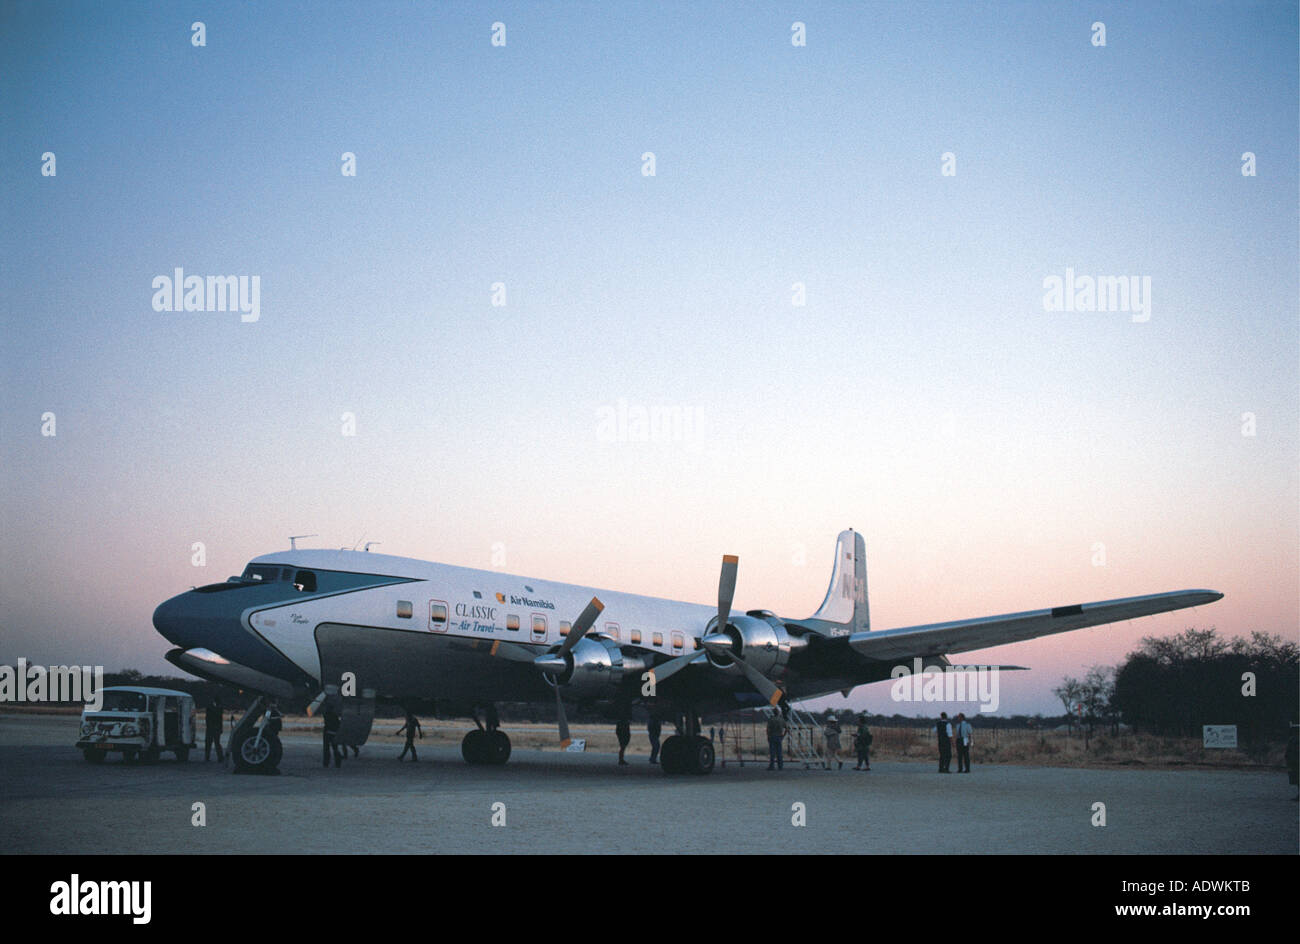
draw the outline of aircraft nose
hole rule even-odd
[[[190,648],[196,644],[192,638],[192,632],[186,626],[190,622],[184,618],[188,593],[166,600],[155,609],[152,619],[156,631],[171,643],[183,648]]]

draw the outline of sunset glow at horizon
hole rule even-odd
[[[1142,5],[806,5],[807,47],[793,47],[784,5],[601,8],[504,3],[488,11],[473,6],[239,7],[160,15],[161,6],[13,5],[3,29],[4,323],[0,593],[0,663],[92,664],[177,675],[149,618],[164,598],[241,572],[248,559],[290,546],[355,548],[606,589],[714,604],[722,554],[740,556],[735,607],[805,618],[822,602],[839,531],[864,535],[873,630],[1199,587],[1226,594],[1217,604],[955,656],[953,661],[1029,666],[1003,675],[1000,714],[1060,714],[1060,679],[1121,662],[1144,638],[1199,628],[1300,637],[1300,88],[1295,5]],[[258,276],[259,312],[157,310],[153,280],[180,270],[199,276]],[[1045,284],[1069,277],[1150,278],[1150,312],[1052,309]],[[894,703],[884,682],[810,704],[914,715],[931,706]],[[1089,43],[1089,24],[1106,20],[1107,47]],[[505,48],[488,42],[493,20],[509,24]],[[207,46],[190,45],[192,20],[206,20]],[[57,155],[57,175],[41,175],[44,153]]]

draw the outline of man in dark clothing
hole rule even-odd
[[[768,770],[772,770],[775,763],[776,769],[783,770],[783,743],[787,729],[786,721],[782,712],[778,710],[768,719],[766,727],[769,751],[769,765]]]
[[[864,712],[860,721],[854,740],[857,762],[856,770],[870,770],[869,757],[871,744],[873,740],[873,736],[869,729],[867,721],[867,716]]]
[[[946,712],[942,712],[940,718],[936,724],[936,731],[939,754],[939,773],[950,773],[950,766],[952,754],[952,740],[953,736],[952,727]]]
[[[631,739],[630,726],[628,720],[624,719],[619,721],[616,725],[615,731],[619,746],[619,750],[618,765],[629,765],[624,756]]]
[[[413,762],[418,762],[414,741],[417,735],[422,738],[422,730],[418,720],[411,712],[407,711],[404,725],[396,732],[399,736],[405,732],[405,746],[399,758],[399,762],[403,761],[408,750],[411,754]]]
[[[223,716],[223,708],[219,696],[216,696],[205,711],[205,762],[210,761],[211,749],[215,746],[219,762],[224,762],[224,755],[221,743],[221,736],[224,727]]]
[[[662,727],[662,723],[659,718],[652,716],[649,720],[647,726],[647,733],[651,747],[650,764],[658,764],[658,760],[660,747],[660,738]]]
[[[337,741],[337,736],[341,723],[341,719],[337,711],[332,708],[326,708],[323,714],[324,729],[323,736],[323,766],[330,767],[331,753],[336,768],[341,768],[344,755]]]

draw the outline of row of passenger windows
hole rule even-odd
[[[430,628],[438,632],[446,631],[448,623],[448,609],[446,604],[438,601],[430,601]],[[539,638],[544,637],[547,631],[547,621],[545,616],[533,614],[531,627],[533,635]],[[397,617],[410,620],[413,616],[413,605],[411,601],[399,600],[397,604]],[[621,641],[621,630],[617,623],[609,622],[603,631],[615,641]],[[520,615],[507,613],[507,631],[519,631],[521,627]],[[684,633],[674,631],[671,635],[672,649],[679,650],[684,647]],[[634,629],[629,631],[629,642],[633,645],[642,645],[643,635],[641,630]],[[664,646],[664,632],[656,631],[651,634],[651,646],[658,647]],[[568,636],[571,630],[571,622],[562,620],[559,624],[559,633],[562,638]]]

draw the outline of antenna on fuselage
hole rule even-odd
[[[318,534],[303,534],[305,535],[290,536],[291,546],[291,550],[296,550],[296,540],[301,539],[318,536]]]
[[[371,546],[380,544],[383,542],[375,541],[370,541],[365,543],[364,548],[364,552],[369,552]]]

